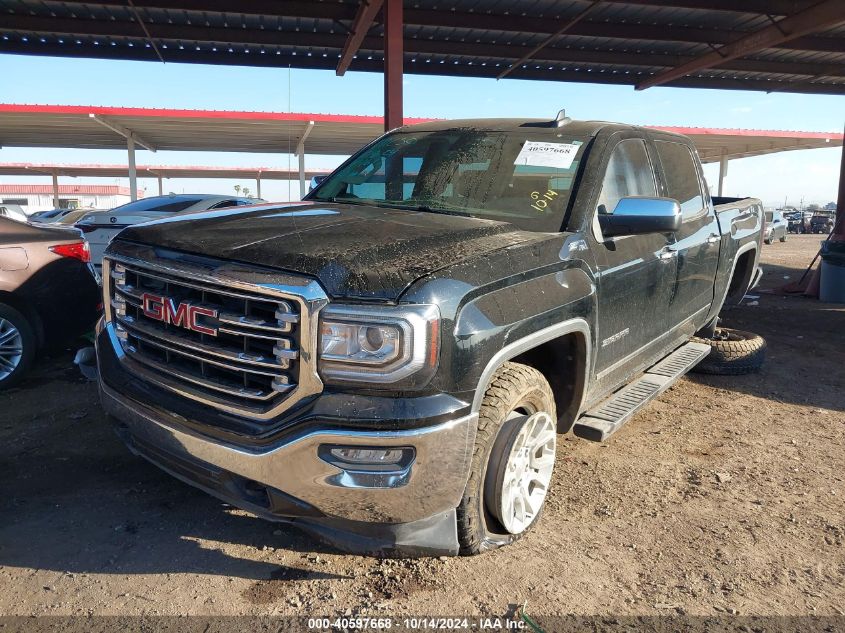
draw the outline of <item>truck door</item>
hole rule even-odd
[[[683,221],[680,229],[675,235],[674,251],[677,259],[676,274],[669,304],[669,329],[678,334],[691,335],[701,327],[714,297],[715,278],[719,261],[720,239],[719,226],[699,168],[699,162],[688,145],[679,142],[655,139],[654,143],[659,162],[659,174],[663,196],[676,199],[681,205]]]
[[[656,197],[658,193],[654,167],[645,142],[642,138],[627,138],[618,142],[610,151],[596,204],[592,232],[596,242],[598,311],[596,344],[595,387],[598,391],[617,384],[644,363],[665,334],[668,324],[666,314],[676,262],[674,255],[670,250],[671,237],[663,234],[651,234],[604,238],[599,227],[598,214],[612,213],[620,198],[628,196]]]

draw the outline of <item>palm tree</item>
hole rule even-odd
[[[234,187],[235,193],[239,195],[241,190],[241,186],[238,184],[234,185]]]

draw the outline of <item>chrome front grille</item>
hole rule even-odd
[[[315,313],[325,302],[319,297],[315,299],[313,286],[300,283],[287,289],[280,283],[260,283],[268,274],[221,264],[222,270],[174,266],[117,258],[105,259],[104,274],[108,302],[107,319],[123,352],[123,358],[141,378],[225,411],[256,419],[268,419],[289,408],[304,397],[319,392],[322,386],[312,364],[316,322]],[[201,309],[192,322],[188,310]],[[160,299],[171,302],[168,314]],[[301,296],[292,290],[305,289]],[[185,326],[193,322],[195,329]]]

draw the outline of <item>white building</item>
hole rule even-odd
[[[116,185],[59,185],[59,208],[100,209],[110,209],[130,201],[130,188]],[[0,184],[0,203],[20,205],[24,212],[29,214],[54,208],[53,191],[52,185],[11,184]],[[143,197],[143,191],[139,190],[137,195],[139,199]]]

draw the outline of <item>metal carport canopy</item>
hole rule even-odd
[[[264,66],[381,72],[392,61],[400,73],[466,76],[632,85],[640,89],[656,85],[845,95],[845,1],[832,0],[456,0],[446,3],[436,0],[375,0],[319,0],[303,1],[241,0],[235,4],[206,0],[101,0],[93,2],[42,0],[0,0],[0,53],[257,66]]]
[[[126,149],[126,138],[102,123],[107,123],[122,129],[156,150],[270,153],[295,153],[303,138],[304,153],[326,155],[349,155],[380,135],[383,129],[383,117],[334,114],[161,109],[85,106],[0,104],[0,146],[100,149]],[[654,126],[650,127],[685,134],[693,140],[704,163],[789,150],[842,146],[842,132],[819,132]],[[421,118],[404,119],[409,124],[433,120]]]

